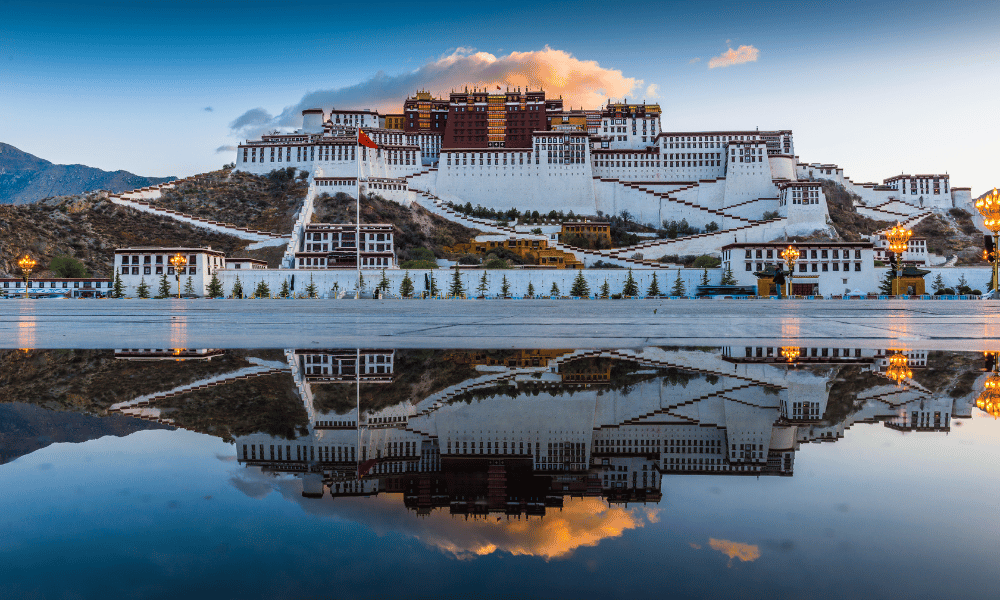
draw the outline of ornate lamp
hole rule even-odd
[[[175,268],[175,277],[177,281],[178,299],[180,299],[180,268],[184,267],[187,263],[187,259],[179,253],[177,253],[169,259],[169,263]]]
[[[788,363],[793,363],[800,355],[800,351],[798,347],[781,347],[781,356],[786,359]]]
[[[25,298],[28,299],[28,282],[31,272],[37,264],[29,255],[25,254],[26,255],[17,262],[22,271],[25,282]]]
[[[995,187],[994,190],[976,201],[975,207],[982,216],[984,221],[984,226],[993,233],[994,243],[994,250],[992,258],[993,276],[993,284],[994,296],[997,295],[996,291],[998,288],[998,265],[1000,257],[998,257],[997,244],[1000,239],[1000,194]]]
[[[787,292],[786,296],[791,297],[792,285],[792,279],[794,276],[794,266],[800,255],[799,251],[794,246],[790,245],[781,252],[780,256],[787,263],[789,271],[789,277],[787,283]]]
[[[908,249],[908,241],[912,235],[912,231],[905,228],[898,222],[895,226],[885,233],[888,241],[888,249],[895,254],[896,260],[897,280],[894,295],[898,295],[898,290],[899,286],[898,279],[902,277],[902,254]]]
[[[889,364],[886,371],[886,375],[900,386],[903,380],[912,377],[912,372],[908,367],[909,359],[902,351],[892,350],[893,354],[888,357]]]
[[[976,407],[991,415],[996,419],[1000,416],[1000,374],[994,371],[987,378],[984,384],[984,389],[977,398]]]

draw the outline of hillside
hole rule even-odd
[[[361,207],[361,223],[390,223],[394,225],[394,238],[398,261],[417,260],[423,257],[418,251],[423,248],[431,251],[438,258],[454,258],[445,251],[444,247],[470,241],[480,232],[452,222],[430,212],[415,203],[408,207],[375,195],[364,197]],[[355,223],[355,199],[340,191],[334,197],[322,193],[314,202],[314,222],[339,223]]]
[[[0,204],[24,204],[55,196],[75,195],[97,190],[120,192],[173,180],[175,177],[158,178],[141,176],[122,170],[111,172],[79,164],[69,165],[57,165],[7,144],[0,143]]]
[[[259,176],[227,169],[203,174],[180,183],[173,189],[166,191],[161,198],[152,201],[153,205],[187,214],[258,230],[285,234],[291,232],[295,216],[302,204],[308,191],[307,173],[289,168],[276,170],[265,176]]]
[[[28,252],[38,263],[35,273],[40,276],[46,276],[45,268],[55,256],[67,255],[82,261],[94,275],[108,277],[113,269],[114,251],[119,246],[211,246],[229,255],[254,255],[244,249],[250,242],[229,236],[214,233],[167,218],[137,211],[114,204],[102,193],[92,193],[82,196],[52,198],[33,204],[13,206],[0,204],[0,276],[21,276],[16,264],[19,257]]]

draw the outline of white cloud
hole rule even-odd
[[[659,86],[656,84],[650,84],[646,90],[646,97],[651,98],[655,98],[658,96]]]
[[[688,61],[688,64],[694,64],[701,61],[701,58],[699,57],[694,57]]]
[[[725,67],[757,61],[759,53],[758,49],[751,45],[741,45],[735,51],[731,48],[719,56],[711,58],[708,64],[709,69],[720,67]]]
[[[410,72],[392,76],[380,71],[367,80],[351,86],[309,92],[296,104],[286,107],[275,117],[262,108],[251,109],[229,124],[234,134],[249,138],[273,128],[294,128],[301,125],[301,110],[308,108],[370,108],[385,112],[400,112],[404,99],[420,88],[445,97],[450,91],[472,86],[495,90],[497,86],[516,88],[544,89],[548,98],[562,97],[567,106],[598,107],[608,99],[625,97],[643,91],[644,81],[626,76],[619,70],[604,68],[595,61],[580,60],[569,53],[546,46],[540,50],[525,52],[513,52],[499,57],[487,52],[461,47]]]

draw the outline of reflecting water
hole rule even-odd
[[[47,597],[426,597],[431,596],[616,597],[645,592],[668,597],[744,596],[805,597],[978,597],[987,588],[997,548],[991,480],[998,476],[994,354],[795,347],[778,345],[753,347],[448,351],[387,349],[315,350],[122,349],[115,351],[0,351],[0,509],[0,595]]]

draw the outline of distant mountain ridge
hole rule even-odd
[[[0,204],[28,204],[48,197],[73,195],[96,190],[120,192],[174,180],[177,177],[144,177],[122,170],[109,172],[79,164],[69,165],[57,165],[7,144],[0,142]]]

